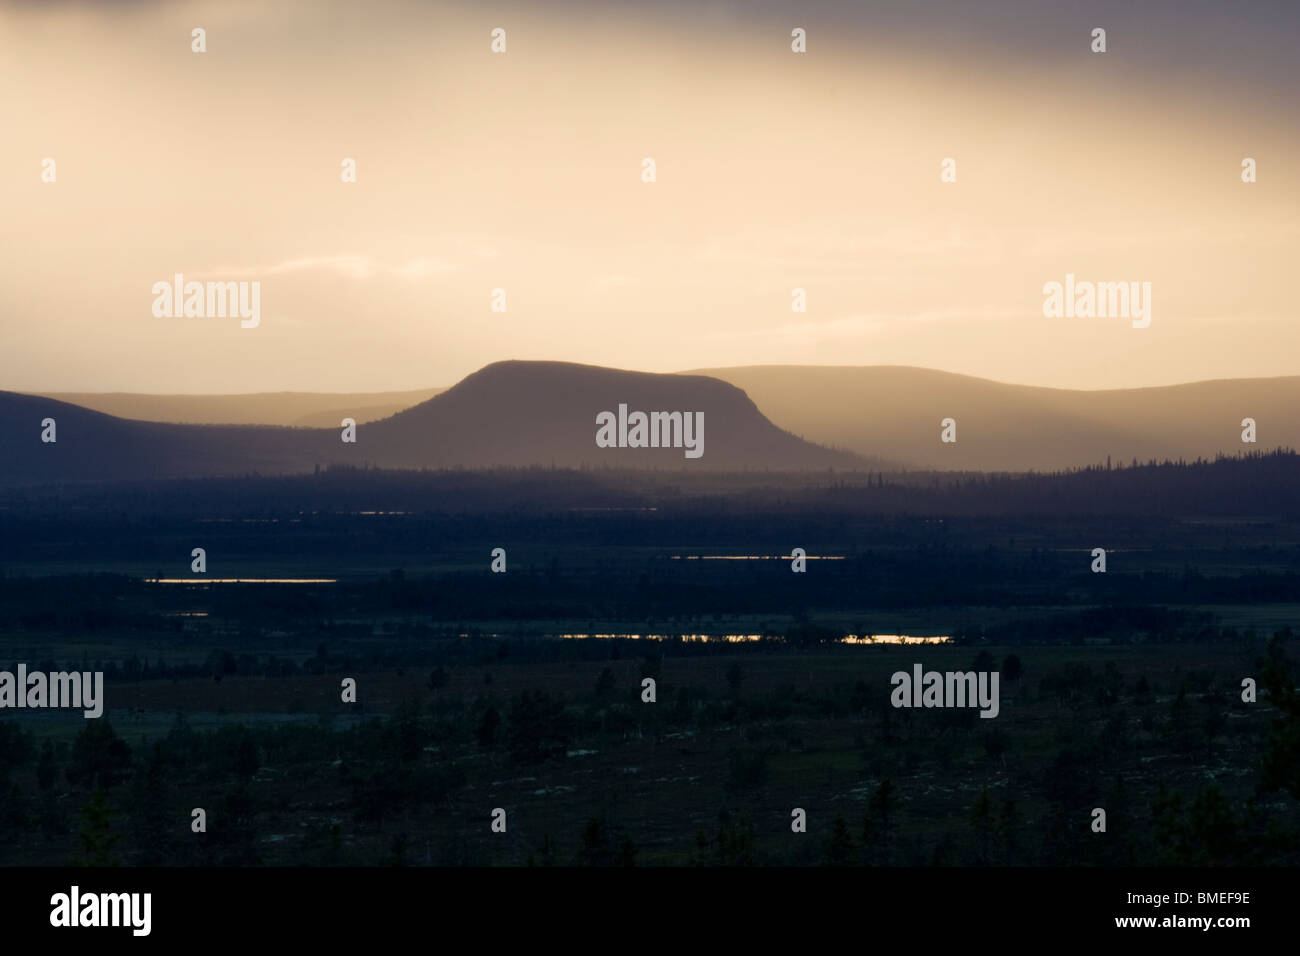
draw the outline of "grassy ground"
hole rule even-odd
[[[1161,786],[1193,795],[1215,782],[1240,814],[1255,792],[1258,765],[1273,715],[1267,704],[1241,705],[1237,687],[1253,670],[1260,647],[1181,646],[985,648],[998,661],[1013,652],[1023,660],[1025,677],[1004,687],[1000,715],[991,721],[949,711],[888,709],[889,675],[916,662],[937,670],[967,669],[977,651],[960,647],[840,647],[815,652],[664,659],[659,665],[656,704],[640,702],[642,659],[450,667],[444,686],[431,691],[424,673],[386,671],[358,674],[358,705],[339,701],[340,674],[117,683],[109,687],[108,719],[142,764],[154,743],[173,731],[178,711],[196,732],[245,724],[256,743],[257,766],[241,788],[219,780],[201,761],[171,771],[162,815],[181,860],[204,861],[216,845],[189,831],[190,808],[208,807],[217,829],[233,788],[249,800],[247,861],[381,863],[397,855],[410,863],[572,863],[634,842],[638,864],[727,862],[717,840],[737,842],[750,862],[818,863],[824,860],[836,815],[842,815],[852,836],[854,858],[897,863],[1044,862],[1059,842],[1086,861],[1113,861],[1128,830],[1147,829]],[[512,759],[509,746],[510,702],[529,690],[564,699],[574,726],[555,755],[535,763]],[[64,834],[35,827],[3,844],[7,864],[71,861],[79,854],[79,821],[70,817]],[[359,812],[355,778],[382,779],[385,774],[435,779],[433,791],[396,797],[377,817]],[[380,743],[404,701],[412,701],[419,753],[409,761],[385,761]],[[896,808],[885,840],[862,834],[869,803],[886,778],[896,790]],[[85,720],[25,715],[23,726],[72,750]],[[117,827],[127,836],[137,792],[126,780],[108,794]],[[1083,760],[1075,793],[1052,794],[1063,751]],[[502,740],[485,747],[475,736],[483,712],[493,704],[503,716]],[[1295,800],[1274,793],[1251,812],[1294,822]],[[87,793],[61,779],[43,795],[55,807],[85,803]],[[13,781],[26,795],[41,793],[31,765],[15,770]],[[1089,814],[1094,806],[1109,807],[1110,832],[1092,835]],[[807,833],[790,832],[793,809],[807,811]],[[491,813],[506,809],[507,833],[491,832]],[[987,789],[993,822],[981,822],[977,804]],[[593,690],[608,667],[605,694]]]

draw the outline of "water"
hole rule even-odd
[[[684,642],[715,643],[741,643],[762,641],[763,634],[675,634],[597,633],[566,633],[547,636],[573,640],[606,639],[664,641],[680,640]],[[895,634],[882,634],[866,635],[846,634],[836,639],[837,643],[854,644],[941,644],[950,643],[952,639],[949,635],[928,636]]]
[[[188,578],[144,578],[145,583],[201,585],[214,584],[314,584],[337,583],[337,579],[325,578],[212,578],[197,576]]]
[[[791,555],[672,555],[672,560],[750,560],[793,561],[795,556]],[[805,559],[810,561],[817,560],[845,560],[845,556],[821,555],[807,555]]]

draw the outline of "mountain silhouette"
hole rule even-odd
[[[300,429],[259,426],[191,425],[147,422],[124,419],[39,396],[0,391],[0,431],[3,453],[0,457],[0,480],[10,483],[168,478],[259,473],[272,474],[296,471],[309,467],[313,446],[323,445],[323,433]],[[53,418],[56,440],[47,444],[42,438],[44,420]]]
[[[1104,463],[1109,455],[1117,462],[1196,458],[1278,447],[1300,447],[1300,377],[1218,380],[1159,387],[1090,391],[1012,385],[964,375],[913,367],[754,366],[690,371],[681,374],[712,376],[742,388],[775,424],[809,440],[907,463],[916,468],[994,471],[1056,470]],[[957,443],[940,442],[942,419],[957,420]],[[1257,444],[1242,443],[1242,419],[1250,417],[1257,423]]]
[[[862,458],[812,444],[774,427],[738,387],[707,377],[642,373],[566,363],[509,361],[487,366],[439,395],[380,421],[358,424],[355,444],[343,443],[340,428],[176,424],[128,420],[41,396],[0,392],[0,433],[3,439],[0,480],[12,483],[296,473],[324,465],[352,464],[391,468],[478,468],[504,466],[805,470],[863,467]],[[687,459],[683,448],[599,448],[596,443],[598,413],[617,410],[622,403],[631,411],[703,412],[703,457]],[[56,442],[42,442],[42,420],[55,419]]]
[[[773,426],[740,388],[709,377],[646,373],[561,362],[503,361],[485,367],[438,396],[365,428],[366,454],[391,465],[433,467],[550,464],[567,467],[589,466],[729,469],[760,468],[791,470],[860,467],[864,462],[847,453],[813,445]],[[704,455],[697,459],[687,459],[682,448],[601,448],[596,446],[597,416],[602,410],[617,413],[620,403],[632,411],[704,412]]]
[[[159,422],[202,424],[274,425],[331,428],[337,426],[343,417],[352,417],[359,423],[381,419],[439,394],[444,388],[428,388],[409,391],[362,393],[315,393],[295,392],[195,395],[162,395],[118,392],[104,393],[44,392],[41,396],[122,418]]]

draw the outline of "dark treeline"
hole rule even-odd
[[[535,468],[431,471],[392,471],[334,466],[309,475],[50,485],[7,488],[0,495],[4,514],[12,516],[118,514],[228,516],[252,517],[315,512],[385,511],[463,513],[657,508],[695,512],[834,512],[859,514],[1028,515],[1300,514],[1300,456],[1288,448],[1194,461],[1135,462],[1042,474],[999,474],[948,472],[768,472],[706,473],[683,470],[578,470]]]

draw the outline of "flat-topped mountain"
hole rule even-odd
[[[811,444],[773,426],[739,388],[709,377],[651,374],[564,363],[510,361],[487,366],[446,391],[383,420],[357,424],[355,444],[342,442],[340,427],[318,428],[160,423],[123,419],[40,396],[0,392],[0,480],[12,482],[294,473],[333,463],[376,467],[433,468],[551,465],[569,467],[813,470],[864,467],[867,463],[852,454]],[[598,445],[598,417],[605,412],[616,422],[603,433],[609,448]],[[55,419],[55,443],[42,442],[43,420]],[[638,432],[637,412],[646,416],[647,429]],[[340,417],[358,417],[345,407],[337,409]],[[653,436],[662,437],[661,447],[651,447]]]
[[[799,470],[860,467],[866,464],[852,455],[808,443],[772,425],[740,388],[709,377],[655,374],[560,362],[506,361],[488,365],[440,395],[365,428],[366,454],[396,465],[433,467],[550,464],[565,466]],[[625,447],[600,447],[597,442],[598,418],[603,411],[617,420],[622,405],[628,418],[635,413],[680,413],[686,433],[679,442],[676,424],[664,447],[634,447],[633,427],[627,428]],[[687,416],[703,415],[703,430],[696,436]],[[686,445],[698,438],[700,457],[688,455]]]

